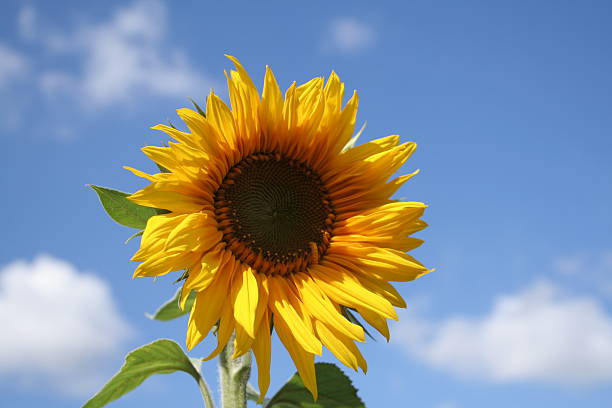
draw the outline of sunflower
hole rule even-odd
[[[397,134],[352,147],[358,100],[356,91],[343,108],[344,85],[333,71],[327,80],[315,78],[302,85],[291,84],[283,97],[272,71],[267,67],[261,96],[240,61],[228,55],[237,69],[226,72],[231,109],[212,91],[207,98],[206,111],[186,109],[177,110],[190,132],[163,125],[153,126],[176,140],[165,147],[144,146],[143,153],[168,172],[149,174],[125,167],[152,183],[128,198],[138,204],[168,211],[149,218],[139,249],[132,260],[141,262],[133,276],[157,276],[186,269],[181,300],[182,306],[192,290],[197,293],[189,318],[186,342],[189,349],[200,343],[217,323],[217,346],[207,358],[216,357],[235,333],[234,358],[252,350],[257,361],[259,385],[262,397],[269,387],[272,329],[288,351],[306,387],[317,398],[314,358],[326,346],[345,366],[366,371],[368,365],[354,342],[364,342],[364,330],[351,313],[357,313],[388,339],[387,319],[397,319],[395,308],[407,305],[389,281],[410,281],[430,271],[407,253],[423,242],[408,235],[427,227],[420,219],[426,204],[389,199],[416,172],[389,180],[415,150],[415,143],[400,144]]]

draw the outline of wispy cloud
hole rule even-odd
[[[77,75],[61,71],[49,71],[42,73],[40,81],[42,87],[48,94],[65,93],[72,93],[95,107],[106,106],[132,100],[138,96],[149,95],[164,97],[178,97],[195,96],[205,93],[212,84],[210,79],[193,67],[183,50],[171,48],[166,39],[168,21],[166,9],[161,1],[153,0],[143,0],[117,10],[109,20],[82,26],[71,33],[66,33],[54,37],[54,41],[47,43],[49,50],[58,54],[76,55],[80,61]]]
[[[18,32],[22,39],[30,41],[36,37],[37,33],[37,22],[38,24],[37,12],[33,5],[30,4],[22,6],[17,16]]]
[[[0,42],[0,90],[9,84],[12,79],[23,76],[28,68],[29,64],[26,58],[21,54],[15,50]]]
[[[94,391],[103,381],[100,377],[107,357],[115,354],[123,340],[130,334],[130,328],[118,313],[108,286],[102,279],[93,275],[80,272],[69,263],[43,254],[31,262],[20,260],[0,268],[0,320],[2,324],[2,334],[0,338],[0,377],[4,381],[29,386],[45,384],[68,394],[85,395]]]
[[[3,107],[0,110],[0,130],[7,130],[12,131],[20,127],[24,121],[23,114],[24,108],[27,104],[28,95],[23,91],[22,86],[27,83],[28,77],[32,71],[31,62],[26,56],[8,45],[0,42],[0,105]]]
[[[560,274],[560,278],[567,279],[575,285],[580,284],[605,296],[612,297],[612,250],[608,249],[606,250],[598,250],[585,251],[559,256],[553,262],[553,269]]]
[[[592,298],[567,295],[551,283],[540,282],[519,293],[498,297],[488,315],[479,317],[471,316],[454,316],[438,322],[430,321],[409,315],[396,326],[396,344],[415,358],[420,359],[436,368],[461,376],[473,377],[500,382],[519,381],[532,381],[576,386],[612,382],[612,316],[608,315],[598,301]]]
[[[350,54],[358,53],[372,47],[376,44],[377,36],[373,25],[367,22],[350,17],[342,17],[334,20],[329,24],[327,34],[324,39],[323,50],[330,52],[338,52]]]
[[[446,401],[435,405],[434,408],[459,408],[459,405],[456,404],[452,402]]]

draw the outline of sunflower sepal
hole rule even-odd
[[[129,237],[129,238],[123,243],[127,245],[131,240],[139,236],[142,236],[144,232],[144,230],[140,230]]]
[[[205,118],[206,118],[206,115],[202,108],[198,105],[194,99],[190,98],[189,99],[196,109],[197,112]]]
[[[349,308],[344,306],[340,306],[341,312],[342,314],[348,321],[361,327],[366,335],[374,341],[376,341],[376,340],[373,336],[367,329],[364,325],[355,315],[353,310]]]
[[[251,383],[247,383],[246,395],[247,399],[248,400],[253,401],[261,405],[265,406],[269,403],[270,399],[271,398],[263,398],[262,400],[259,392]],[[262,403],[259,402],[261,399]]]

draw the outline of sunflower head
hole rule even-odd
[[[260,395],[265,395],[269,382],[272,326],[291,356],[305,384],[316,399],[317,391],[313,357],[325,346],[346,366],[367,371],[366,362],[354,343],[364,341],[364,330],[350,315],[354,311],[388,339],[387,319],[398,319],[394,307],[405,307],[405,302],[389,281],[410,281],[430,271],[406,253],[423,243],[410,235],[426,227],[420,219],[426,205],[389,199],[413,174],[390,178],[415,150],[415,143],[399,144],[399,137],[393,135],[351,148],[358,102],[356,92],[343,107],[344,85],[333,71],[327,80],[317,77],[302,85],[291,84],[283,96],[271,70],[267,67],[261,96],[240,62],[231,56],[236,68],[226,73],[231,109],[213,92],[208,96],[205,113],[186,109],[177,110],[190,132],[163,125],[154,126],[176,140],[165,147],[146,146],[142,152],[169,172],[149,174],[127,167],[152,183],[129,198],[136,203],[169,211],[148,219],[139,249],[132,259],[140,262],[134,276],[156,276],[187,269],[182,291],[182,303],[192,291],[198,292],[188,322],[187,347],[194,348],[218,323],[217,346],[207,358],[217,356],[235,332],[235,357],[252,350],[258,363]]]

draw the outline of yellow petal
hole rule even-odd
[[[244,68],[237,58],[230,55],[225,56],[232,61],[238,71],[241,81],[245,84],[248,91],[248,95],[251,102],[260,100],[257,89],[251,79],[248,73]]]
[[[299,291],[305,306],[313,316],[329,325],[333,325],[339,331],[350,338],[359,341],[364,341],[364,331],[361,327],[350,322],[338,312],[332,303],[326,295],[306,273],[299,273],[294,275],[293,279]]]
[[[216,138],[215,130],[203,116],[194,110],[186,108],[177,109],[177,113],[186,124],[200,144],[207,147],[206,151],[211,153],[214,157],[219,149],[218,146],[219,142]]]
[[[358,145],[344,152],[340,157],[344,163],[351,163],[363,160],[368,157],[381,152],[386,151],[398,145],[400,139],[398,135],[391,135],[382,138],[376,139],[364,144]]]
[[[293,82],[286,92],[285,97],[285,101],[283,107],[283,115],[286,125],[288,129],[296,129],[298,121],[297,108],[297,97],[295,94],[296,88],[296,84],[297,83]]]
[[[123,168],[130,171],[137,176],[140,177],[144,178],[152,182],[158,181],[156,175],[152,175],[145,173],[141,171],[128,166],[123,166]]]
[[[329,136],[330,147],[329,149],[331,154],[339,154],[344,146],[348,143],[354,131],[359,99],[356,90],[341,113],[340,117],[339,117],[333,133]]]
[[[155,255],[162,251],[165,245],[165,241],[167,236],[188,214],[177,214],[169,213],[150,217],[147,221],[146,227],[142,236],[140,248],[131,259],[134,261],[144,261],[150,256]]]
[[[258,374],[258,382],[260,397],[257,403],[262,404],[270,384],[270,373],[271,351],[271,342],[269,321],[270,317],[267,311],[266,311],[263,316],[260,324],[257,330],[253,344],[253,352],[257,362]]]
[[[206,117],[208,121],[216,131],[218,137],[226,142],[229,148],[232,148],[236,146],[236,136],[234,120],[230,110],[220,98],[211,92],[208,97],[206,111],[207,116]]]
[[[389,341],[390,337],[389,329],[387,322],[385,318],[379,314],[370,310],[363,308],[356,308],[357,311],[366,321],[369,324],[373,327],[382,335]]]
[[[267,145],[261,147],[268,148],[273,148],[273,137],[281,132],[282,119],[283,99],[277,82],[270,68],[266,66],[266,73],[264,79],[264,84],[259,114],[263,135],[268,138],[263,142]]]
[[[138,266],[133,275],[133,277],[144,277],[161,276],[168,273],[188,268],[196,262],[198,255],[190,252],[169,254],[162,252],[152,256],[151,256]]]
[[[295,331],[288,326],[285,320],[278,315],[274,313],[274,321],[275,329],[281,341],[289,353],[305,386],[311,393],[315,401],[318,397],[318,394],[314,364],[314,354],[305,350],[295,336]]]
[[[259,286],[253,271],[250,267],[244,266],[241,271],[237,271],[232,286],[232,297],[234,305],[234,317],[237,325],[241,326],[251,338],[254,338],[255,332],[255,317],[258,304]]]
[[[391,303],[379,295],[364,288],[349,272],[338,267],[334,268],[327,267],[322,264],[312,266],[309,270],[309,273],[320,288],[331,298],[337,303],[354,308],[358,307],[368,309],[392,319],[397,320],[397,315]]]
[[[197,294],[189,319],[187,337],[186,341],[187,347],[190,350],[202,340],[207,335],[214,324],[220,319],[223,306],[227,301],[227,295],[229,280],[227,275],[218,274],[217,277],[208,288]]]
[[[247,139],[251,139],[258,135],[259,123],[258,119],[259,97],[258,92],[249,75],[237,59],[231,56],[226,55],[235,65],[237,71],[231,71],[229,77],[226,73],[232,109],[234,115],[236,127],[240,135],[243,142],[247,142]]]
[[[291,303],[290,298],[293,298],[293,294],[284,278],[273,277],[269,279],[270,286],[269,291],[270,306],[275,316],[275,321],[282,320],[290,328],[292,335],[305,351],[319,355],[323,352],[321,343],[315,336]]]
[[[192,196],[187,192],[166,191],[160,189],[160,183],[154,183],[139,191],[127,197],[131,201],[144,206],[163,209],[179,213],[190,213],[197,212],[210,205],[210,201],[205,198]]]
[[[393,249],[375,247],[371,246],[339,245],[343,243],[339,243],[330,248],[330,254],[342,258],[350,260],[358,267],[382,279],[389,281],[411,281],[431,271],[410,255]]]
[[[203,153],[210,154],[208,145],[202,138],[190,133],[184,132],[166,125],[158,124],[158,125],[151,127],[151,129],[160,130],[164,132],[171,137],[177,141],[193,148],[200,149]]]
[[[332,70],[324,89],[325,94],[326,102],[325,122],[331,122],[333,116],[337,116],[341,110],[342,101],[344,94],[344,83],[341,82],[337,74]]]
[[[183,292],[187,294],[193,290],[200,292],[208,288],[218,274],[231,274],[234,269],[233,255],[228,251],[223,250],[224,245],[220,244],[212,250],[204,254],[198,263],[190,272],[188,277],[183,286]],[[183,298],[180,302],[183,303]]]
[[[245,354],[251,349],[254,340],[253,337],[249,336],[245,330],[239,325],[235,325],[235,329],[236,337],[234,341],[234,352],[232,356],[232,359],[236,358]]]
[[[367,366],[358,349],[352,341],[336,330],[333,326],[329,326],[319,321],[314,321],[318,336],[326,347],[344,364],[352,369],[356,370],[361,366],[365,373]]]
[[[227,344],[231,336],[234,329],[234,323],[232,305],[230,302],[226,302],[223,307],[222,315],[219,322],[219,327],[217,333],[217,347],[205,358],[203,360],[207,361],[217,356],[224,348]]]
[[[221,241],[223,235],[219,230],[213,213],[206,211],[190,214],[184,218],[178,226],[172,230],[167,239],[164,250],[168,252],[199,251],[207,251]]]

